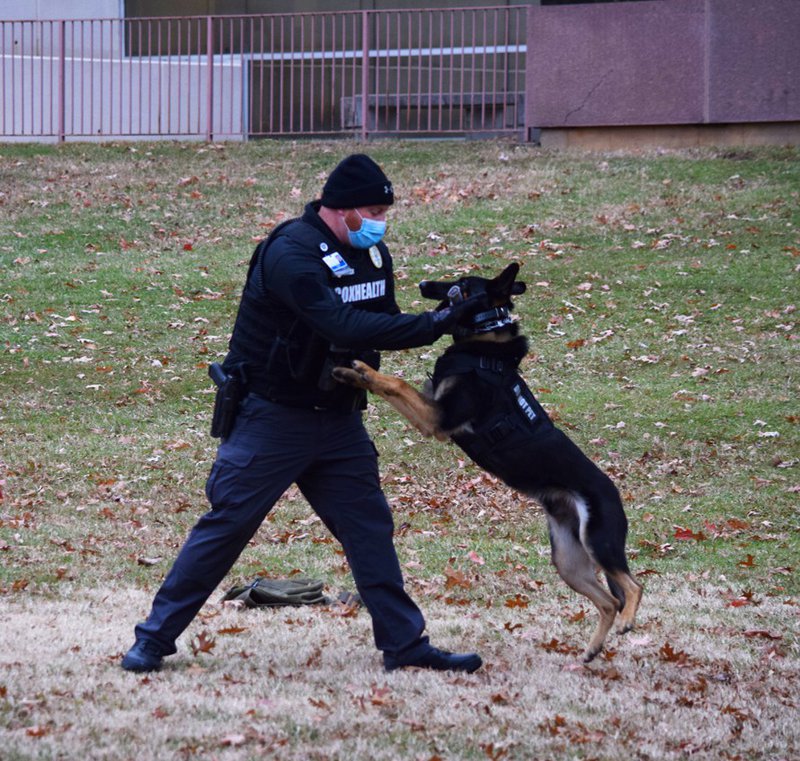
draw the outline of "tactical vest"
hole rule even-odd
[[[230,351],[224,367],[243,366],[248,391],[289,406],[343,410],[366,408],[366,392],[334,381],[329,374],[332,367],[359,358],[378,368],[379,360],[378,352],[350,352],[338,350],[321,336],[315,333],[295,314],[289,315],[268,282],[264,282],[262,262],[270,246],[282,236],[288,236],[303,248],[318,253],[323,260],[325,250],[340,251],[341,243],[327,236],[320,228],[302,218],[283,223],[256,247],[249,264],[248,273],[230,343]],[[367,251],[347,250],[346,272],[337,271],[338,261],[327,262],[328,284],[347,303],[365,302],[363,308],[373,311],[390,312],[397,309],[390,284],[392,275],[388,250],[382,242],[372,258]]]
[[[481,348],[478,342],[453,344],[436,362],[432,378],[433,390],[445,379],[456,375],[473,374],[482,382],[481,390],[486,393],[485,402],[477,412],[472,423],[472,431],[454,434],[451,438],[481,467],[498,476],[513,486],[520,471],[516,462],[518,453],[523,452],[531,436],[552,428],[553,423],[518,372],[519,364],[527,349],[525,338],[514,339],[518,351],[509,358],[492,355]]]

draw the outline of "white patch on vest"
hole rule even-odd
[[[530,421],[535,421],[537,416],[534,410],[527,400],[523,397],[521,387],[518,383],[513,388],[519,407],[521,408],[523,412]]]
[[[339,252],[333,252],[323,257],[323,261],[336,277],[341,277],[354,274],[355,270],[351,268],[347,262],[343,258]]]
[[[384,279],[343,287],[335,287],[335,292],[341,297],[343,302],[348,303],[369,300],[379,298],[385,295],[386,291],[386,283],[385,279]]]

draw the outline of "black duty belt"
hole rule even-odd
[[[348,413],[360,410],[360,401],[357,395],[352,398],[352,402],[349,408],[338,405],[332,406],[328,406],[314,405],[299,399],[295,399],[277,398],[273,396],[268,396],[250,391],[248,395],[258,400],[276,404],[293,409],[299,409],[318,412],[329,412]]]

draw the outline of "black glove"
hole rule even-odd
[[[459,325],[465,324],[471,317],[480,312],[488,309],[488,297],[484,294],[473,296],[457,303],[432,312],[434,324],[438,330],[440,335],[448,333],[452,334]]]

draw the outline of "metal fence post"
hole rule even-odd
[[[369,34],[368,11],[362,11],[362,53],[361,102],[362,125],[361,126],[361,138],[363,142],[367,139],[368,127],[368,100],[369,78]]]
[[[59,25],[59,37],[60,41],[59,66],[58,115],[58,142],[65,142],[66,118],[65,112],[66,106],[66,50],[66,20],[60,20]]]
[[[212,142],[214,138],[213,131],[213,101],[214,91],[213,87],[214,73],[213,17],[208,15],[207,20],[207,62],[208,70],[207,75],[208,79],[207,88],[207,125],[206,138],[208,142]]]

